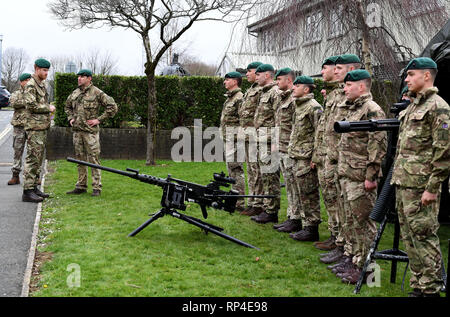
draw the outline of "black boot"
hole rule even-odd
[[[36,187],[35,186],[34,193],[38,196],[44,198],[48,198],[51,196],[47,194],[45,193],[44,193],[41,191]]]
[[[317,225],[315,226],[308,226],[306,227],[302,230],[296,233],[290,235],[291,238],[298,241],[318,241],[319,239],[319,234],[318,227]]]
[[[44,200],[42,197],[37,196],[33,189],[31,190],[25,190],[23,191],[22,200],[24,202],[40,203],[41,202]]]
[[[300,219],[290,219],[289,222],[284,225],[283,226],[278,228],[277,231],[282,232],[288,233],[295,232],[302,230],[302,223]]]
[[[277,223],[278,221],[278,215],[276,214],[269,214],[265,211],[256,216],[251,217],[251,220],[255,221],[255,222],[263,224],[271,222],[273,223]]]

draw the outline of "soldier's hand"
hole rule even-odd
[[[51,113],[52,113],[56,111],[56,107],[52,105],[50,105],[49,108]]]
[[[70,122],[70,126],[74,126],[73,125],[75,121],[75,119],[71,119],[73,120],[70,120],[69,124]]]
[[[372,182],[368,180],[365,180],[365,190],[368,192],[375,190],[377,187],[377,183],[376,181]]]
[[[322,88],[321,93],[323,96],[325,100],[327,96],[327,93],[325,89],[323,89]]]
[[[423,194],[421,199],[422,205],[427,206],[431,204],[436,201],[437,201],[437,196],[439,195],[430,193],[427,191],[426,190]]]
[[[316,164],[312,162],[310,164],[311,169],[315,170],[316,168]]]
[[[95,126],[100,125],[100,121],[98,119],[94,119],[92,120],[88,120],[87,122],[90,127],[94,127]]]

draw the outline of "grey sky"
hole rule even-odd
[[[3,35],[3,51],[9,47],[23,48],[28,54],[32,60],[40,56],[46,57],[67,56],[78,56],[89,50],[98,49],[102,52],[109,50],[118,61],[118,73],[125,75],[141,75],[143,62],[141,41],[136,33],[130,30],[104,28],[95,30],[87,29],[72,31],[67,31],[54,20],[50,14],[47,5],[50,0],[19,0],[17,1],[2,1],[0,8],[0,35]],[[226,49],[231,33],[231,25],[219,22],[200,22],[188,31],[177,45],[180,49],[186,50],[187,54],[195,56],[200,60],[209,64],[218,64]]]

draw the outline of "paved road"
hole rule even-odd
[[[12,132],[10,122],[12,115],[12,111],[0,110],[0,297],[17,297],[21,295],[24,274],[27,264],[28,252],[30,247],[37,206],[36,204],[24,203],[20,200],[23,190],[21,185],[15,186],[8,186],[7,183],[11,177],[12,157]]]

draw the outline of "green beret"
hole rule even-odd
[[[83,76],[92,77],[92,75],[93,75],[91,70],[87,69],[82,69],[76,74],[79,76]]]
[[[356,70],[348,72],[344,80],[344,82],[351,81],[351,82],[360,81],[366,79],[371,78],[371,76],[369,72],[365,70],[359,69],[361,70]]]
[[[40,68],[44,68],[49,69],[51,67],[51,63],[45,59],[41,58],[42,59],[38,59],[35,61],[35,65]]]
[[[276,72],[275,79],[276,79],[280,76],[285,76],[292,72],[292,69],[290,68],[283,68],[279,70],[278,70],[277,74]]]
[[[20,82],[21,80],[21,82],[26,80],[30,78],[31,78],[31,74],[27,73],[24,73],[20,75],[19,80]]]
[[[340,55],[336,60],[336,65],[339,64],[348,64],[361,63],[359,57],[353,54],[343,54],[345,55]]]
[[[401,96],[402,95],[403,95],[407,94],[409,90],[408,86],[405,86],[402,90]]]
[[[339,56],[333,56],[331,57],[330,57],[324,60],[323,65],[322,63],[322,68],[325,65],[336,65],[336,61],[338,60]]]
[[[275,70],[273,66],[269,64],[263,64],[261,65],[256,69],[256,73],[261,73],[270,71],[274,72]]]
[[[294,85],[301,84],[303,84],[314,85],[314,81],[311,77],[307,76],[299,76],[295,79],[294,84]]]
[[[423,69],[437,69],[437,65],[431,58],[425,57],[421,57],[411,60],[406,68],[406,71],[410,70]]]
[[[227,73],[225,76],[225,78],[230,78],[234,79],[238,78],[242,78],[242,74],[238,72],[229,72],[231,73]]]
[[[247,66],[247,70],[256,69],[264,63],[260,62],[254,62],[252,63],[251,63]]]

